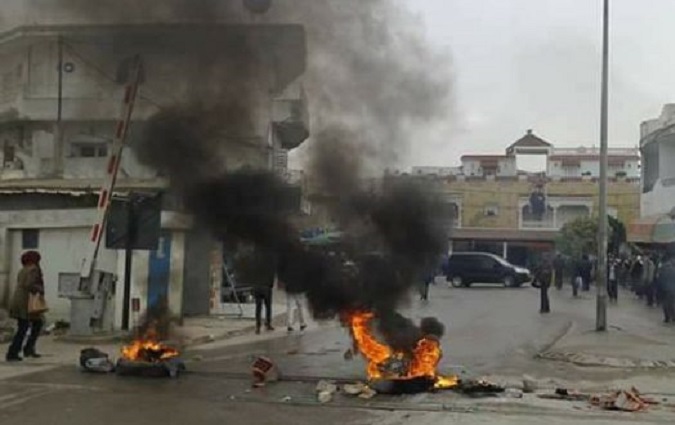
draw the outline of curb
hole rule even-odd
[[[226,339],[240,336],[254,332],[256,328],[255,324],[215,335],[206,335],[187,340],[185,343],[185,348],[194,347]],[[281,313],[273,317],[272,320],[273,325],[277,325],[282,324],[286,321],[287,313]]]
[[[551,340],[546,343],[542,344],[536,351],[537,351],[534,356],[535,359],[544,358],[545,355],[550,352],[551,349],[562,340],[572,333],[576,326],[574,321],[568,321],[559,333],[554,336]]]
[[[564,362],[584,367],[596,367],[619,368],[624,369],[628,368],[639,369],[656,369],[660,370],[669,369],[675,369],[675,360],[656,360],[636,359],[613,357],[607,357],[584,353],[566,352],[547,352],[542,354],[537,358],[553,361]]]
[[[555,345],[572,333],[576,326],[576,322],[570,321],[564,330],[549,343],[542,346],[540,350],[534,355],[535,359],[563,362],[583,367],[595,367],[645,369],[656,369],[660,370],[669,369],[675,369],[675,359],[667,360],[653,360],[605,356],[580,352],[558,351],[554,350]]]

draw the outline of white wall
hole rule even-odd
[[[652,191],[641,194],[641,216],[644,217],[670,213],[675,207],[675,186],[664,186],[659,179],[654,186]]]
[[[80,271],[81,264],[88,246],[89,233],[95,218],[95,209],[81,209],[79,210],[49,210],[0,212],[0,248],[0,257],[4,260],[0,265],[0,272],[6,272],[0,283],[0,302],[3,294],[12,292],[16,283],[16,277],[20,268],[20,256],[24,251],[21,246],[22,238],[21,228],[39,229],[39,245],[37,250],[41,253],[47,300],[50,305],[49,320],[69,319],[70,300],[58,298],[58,274],[64,272],[76,273]],[[173,213],[162,212],[162,228],[172,228],[171,272],[169,286],[169,304],[172,311],[178,314],[182,312],[182,297],[184,270],[185,236],[184,230],[191,224],[185,216]],[[117,328],[121,325],[124,272],[124,255],[121,251],[105,249],[105,239],[100,252],[98,264],[101,270],[115,273],[118,278],[116,293],[115,318]],[[131,297],[140,298],[142,310],[147,304],[147,286],[149,270],[149,251],[136,251],[134,255],[131,281],[132,285]]]
[[[675,177],[675,143],[670,143],[666,141],[659,141],[659,178],[662,179],[671,177]]]
[[[59,273],[68,272],[79,273],[83,257],[88,244],[89,227],[80,227],[78,228],[63,228],[39,229],[39,245],[36,250],[40,252],[42,259],[41,265],[43,272],[45,284],[45,295],[50,308],[47,318],[51,321],[62,319],[69,320],[70,300],[58,297],[58,279]],[[22,230],[10,230],[11,252],[10,277],[14,287],[16,283],[16,277],[21,267],[19,259],[22,253],[26,251],[22,246]],[[116,271],[117,259],[117,251],[102,249],[99,256],[99,264],[102,270]]]

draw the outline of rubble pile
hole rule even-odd
[[[646,410],[649,406],[658,404],[658,402],[653,399],[643,396],[636,388],[632,388],[629,390],[619,390],[608,394],[600,395],[595,395],[590,398],[590,403],[603,409],[608,410],[615,410],[629,412],[634,412]]]

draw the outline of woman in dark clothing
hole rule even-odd
[[[21,262],[23,266],[18,275],[16,288],[13,295],[9,313],[11,317],[17,320],[17,329],[6,355],[6,361],[21,361],[19,354],[23,348],[24,357],[30,357],[37,358],[41,357],[36,351],[36,343],[43,325],[43,318],[42,313],[36,314],[29,313],[28,309],[29,295],[34,294],[44,295],[44,284],[41,270],[39,265],[41,257],[37,251],[28,251],[22,255]],[[30,335],[26,341],[26,335],[30,328]]]

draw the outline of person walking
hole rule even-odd
[[[260,247],[256,247],[250,244],[244,244],[238,251],[236,258],[235,269],[241,284],[251,287],[255,303],[256,334],[260,333],[263,324],[262,315],[263,307],[265,310],[265,316],[264,325],[267,331],[274,331],[271,321],[272,315],[272,303],[273,289],[277,272],[276,257],[272,252]]]
[[[664,315],[664,323],[668,323],[675,322],[675,253],[673,248],[669,248],[667,255],[659,271],[657,284],[662,295],[662,307]]]
[[[586,292],[590,291],[590,285],[592,277],[593,268],[593,264],[588,255],[584,254],[581,261],[580,275],[582,278],[582,291]]]
[[[642,279],[644,272],[644,265],[643,260],[641,255],[636,255],[633,260],[629,270],[630,282],[631,290],[639,297],[637,298],[642,298],[643,291],[642,290]]]
[[[607,276],[608,290],[608,294],[609,298],[612,303],[618,303],[618,275],[617,270],[619,266],[616,259],[610,257],[610,260],[608,264]]]
[[[6,360],[10,362],[23,361],[19,353],[23,350],[24,357],[37,358],[41,357],[36,351],[36,344],[44,323],[43,312],[36,313],[29,311],[29,301],[31,294],[44,296],[44,285],[42,273],[40,266],[41,256],[37,251],[28,251],[21,256],[22,268],[18,274],[16,288],[13,295],[9,311],[10,317],[17,320],[17,328],[6,355]],[[29,338],[25,337],[30,330]]]
[[[644,280],[643,285],[647,304],[650,308],[654,305],[655,301],[655,286],[656,264],[654,260],[653,255],[647,255],[645,259],[643,272],[644,276]]]
[[[303,298],[301,294],[293,294],[286,292],[286,300],[287,322],[287,330],[289,333],[295,331],[294,326],[296,319],[296,312],[300,331],[304,331],[307,327],[303,309]],[[279,287],[285,290],[285,286],[283,282],[279,280]]]
[[[540,295],[540,313],[545,314],[550,313],[550,301],[548,291],[552,283],[553,265],[546,259],[544,259],[535,271],[535,280],[539,283]]]
[[[419,288],[420,294],[420,300],[425,302],[428,301],[429,297],[429,288],[432,283],[434,279],[433,275],[431,274],[423,277]]]
[[[557,290],[561,290],[563,286],[564,276],[565,260],[559,252],[555,258],[553,264],[554,274],[554,278],[555,286]]]

